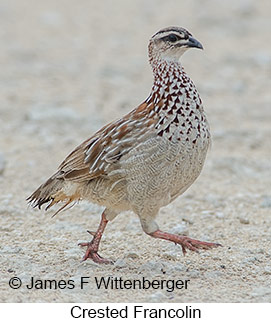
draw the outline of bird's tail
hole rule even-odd
[[[47,210],[55,204],[59,202],[65,202],[65,204],[58,209],[53,215],[54,216],[62,210],[72,202],[75,201],[75,202],[79,200],[79,196],[75,194],[69,196],[65,194],[63,189],[64,185],[64,180],[60,178],[60,179],[54,175],[49,178],[46,182],[37,188],[27,199],[28,203],[34,208],[37,207],[40,209],[43,204],[50,203],[46,206],[45,210]]]

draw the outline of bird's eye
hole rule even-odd
[[[179,39],[175,34],[171,34],[168,36],[168,40],[171,42],[175,42]]]

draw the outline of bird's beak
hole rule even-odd
[[[200,49],[203,49],[203,47],[201,43],[194,38],[190,36],[187,43],[187,47],[191,48],[192,47]]]

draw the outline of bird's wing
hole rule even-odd
[[[112,170],[117,168],[119,160],[132,149],[138,145],[142,139],[145,139],[148,134],[150,129],[157,121],[154,115],[154,104],[147,100],[122,118],[107,125],[94,134],[94,135],[85,141],[69,154],[59,167],[58,172],[56,177],[78,182],[90,180],[100,176],[106,176]]]

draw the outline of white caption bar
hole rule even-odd
[[[243,304],[213,304],[195,303],[191,304],[175,303],[129,303],[125,304],[121,303],[100,303],[56,304],[46,304],[48,303],[36,304],[29,303],[21,304],[0,304],[0,316],[2,322],[18,322],[26,319],[28,323],[35,322],[66,322],[74,322],[83,320],[86,322],[96,321],[107,322],[105,321],[123,322],[128,319],[131,320],[136,320],[140,319],[146,322],[153,322],[153,319],[160,319],[164,322],[168,322],[177,320],[215,323],[220,322],[237,322],[254,321],[263,323],[270,322],[271,317],[270,312],[271,308],[271,304],[251,304],[247,303]]]

